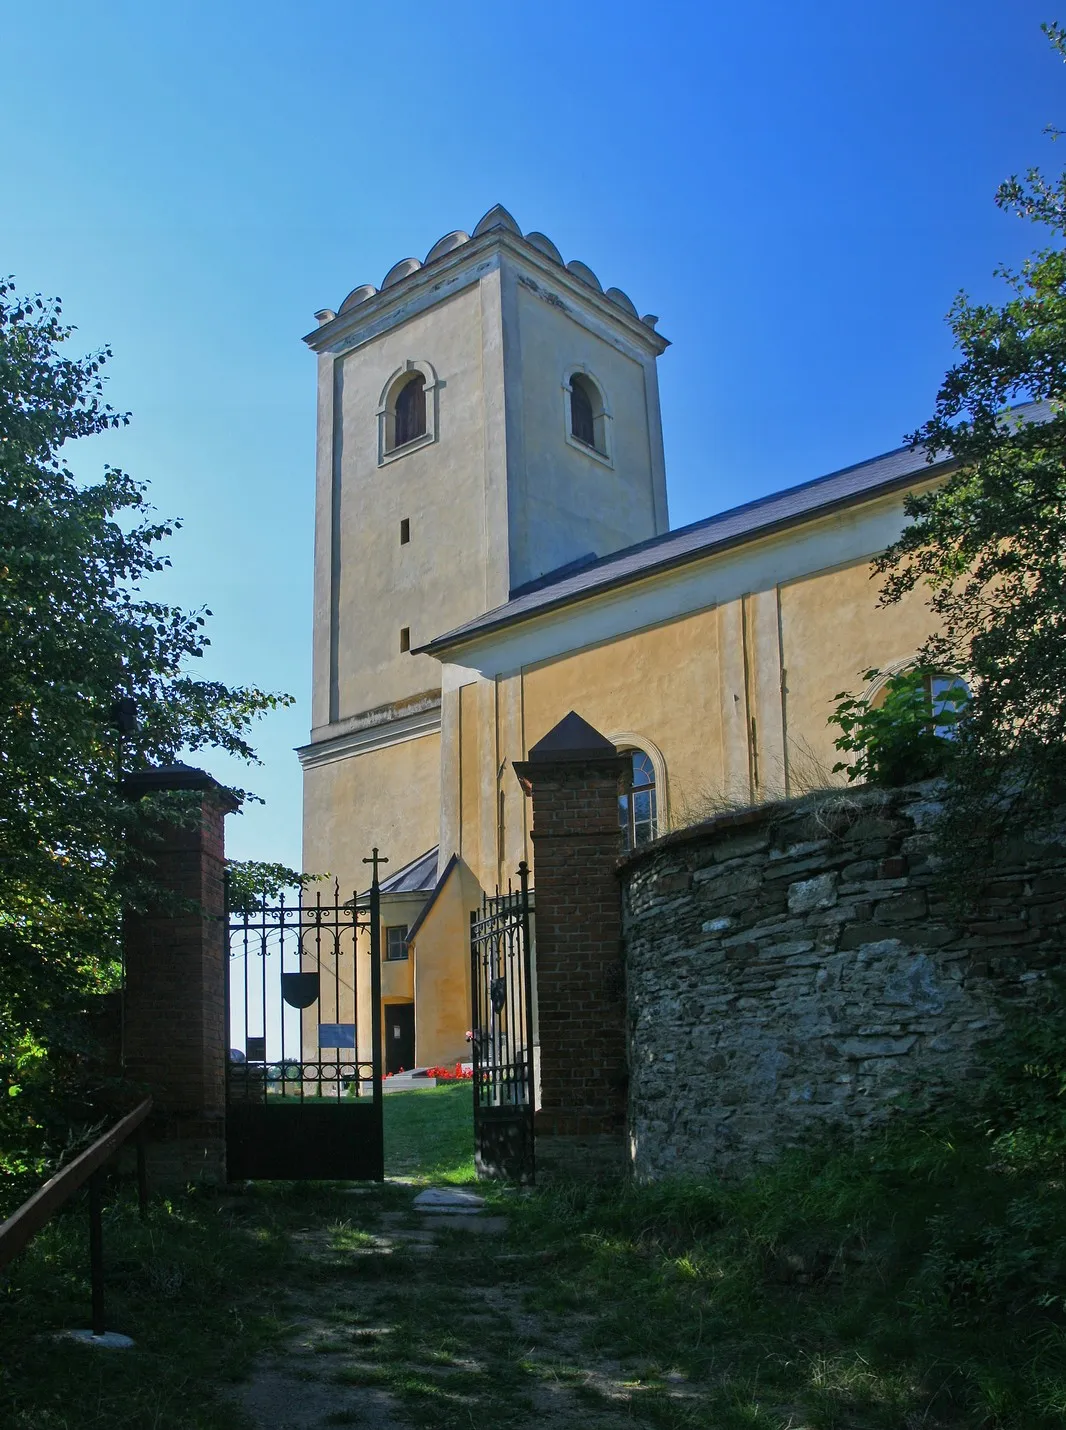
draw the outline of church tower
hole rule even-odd
[[[592,269],[563,257],[543,233],[525,234],[499,205],[468,234],[458,231],[441,238],[422,262],[410,257],[392,267],[379,286],[357,287],[306,339],[319,363],[312,714],[311,741],[300,753],[305,769],[305,868],[328,869],[350,884],[371,841],[383,846],[397,866],[432,846],[438,837],[440,666],[414,649],[559,571],[663,533],[669,525],[655,360],[668,345],[620,289],[602,288]]]

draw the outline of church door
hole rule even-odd
[[[410,1071],[414,1067],[415,1045],[414,1003],[385,1005],[385,1055],[386,1073],[391,1075],[404,1071]]]

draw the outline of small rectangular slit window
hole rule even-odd
[[[410,543],[410,521],[407,517],[400,520],[400,545]]]
[[[410,628],[405,627],[400,629],[400,652],[408,652],[410,649]]]

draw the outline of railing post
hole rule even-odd
[[[532,945],[529,912],[529,869],[526,861],[522,859],[518,869],[521,893],[521,926],[523,973],[525,988],[525,1036],[527,1052],[527,1096],[531,1114],[535,1114],[536,1100],[536,1084],[534,1062],[533,978],[532,957]],[[531,1180],[535,1179],[535,1164],[531,1160]]]
[[[103,1173],[100,1168],[92,1173],[89,1182],[90,1238],[90,1260],[92,1315],[92,1335],[101,1338],[105,1333],[103,1267],[101,1186]]]
[[[143,1123],[137,1130],[135,1143],[138,1192],[139,1213],[142,1220],[146,1219],[148,1210],[148,1189],[146,1147]]]

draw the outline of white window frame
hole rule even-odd
[[[431,364],[423,360],[408,359],[394,371],[383,386],[376,411],[378,431],[378,466],[382,467],[438,440],[438,390],[441,385]],[[398,447],[389,445],[394,432],[396,398],[412,372],[420,372],[424,379],[426,430],[422,435]]]
[[[404,962],[409,960],[410,952],[407,943],[407,937],[409,930],[409,924],[398,924],[396,925],[386,925],[384,930],[385,934],[385,946],[383,950],[383,962]],[[403,939],[398,941],[402,944],[402,952],[394,954],[389,952],[389,933],[398,929],[403,929]]]
[[[644,735],[628,731],[617,731],[607,737],[620,752],[636,750],[644,754],[650,759],[655,779],[656,826],[655,839],[660,838],[670,830],[669,815],[667,772],[665,760],[660,749]]]
[[[613,469],[613,419],[603,386],[587,366],[577,363],[568,366],[562,378],[564,431],[565,441],[574,449],[605,466]],[[600,445],[592,447],[573,436],[572,391],[571,380],[574,375],[582,375],[593,396],[593,415],[594,433]]]

